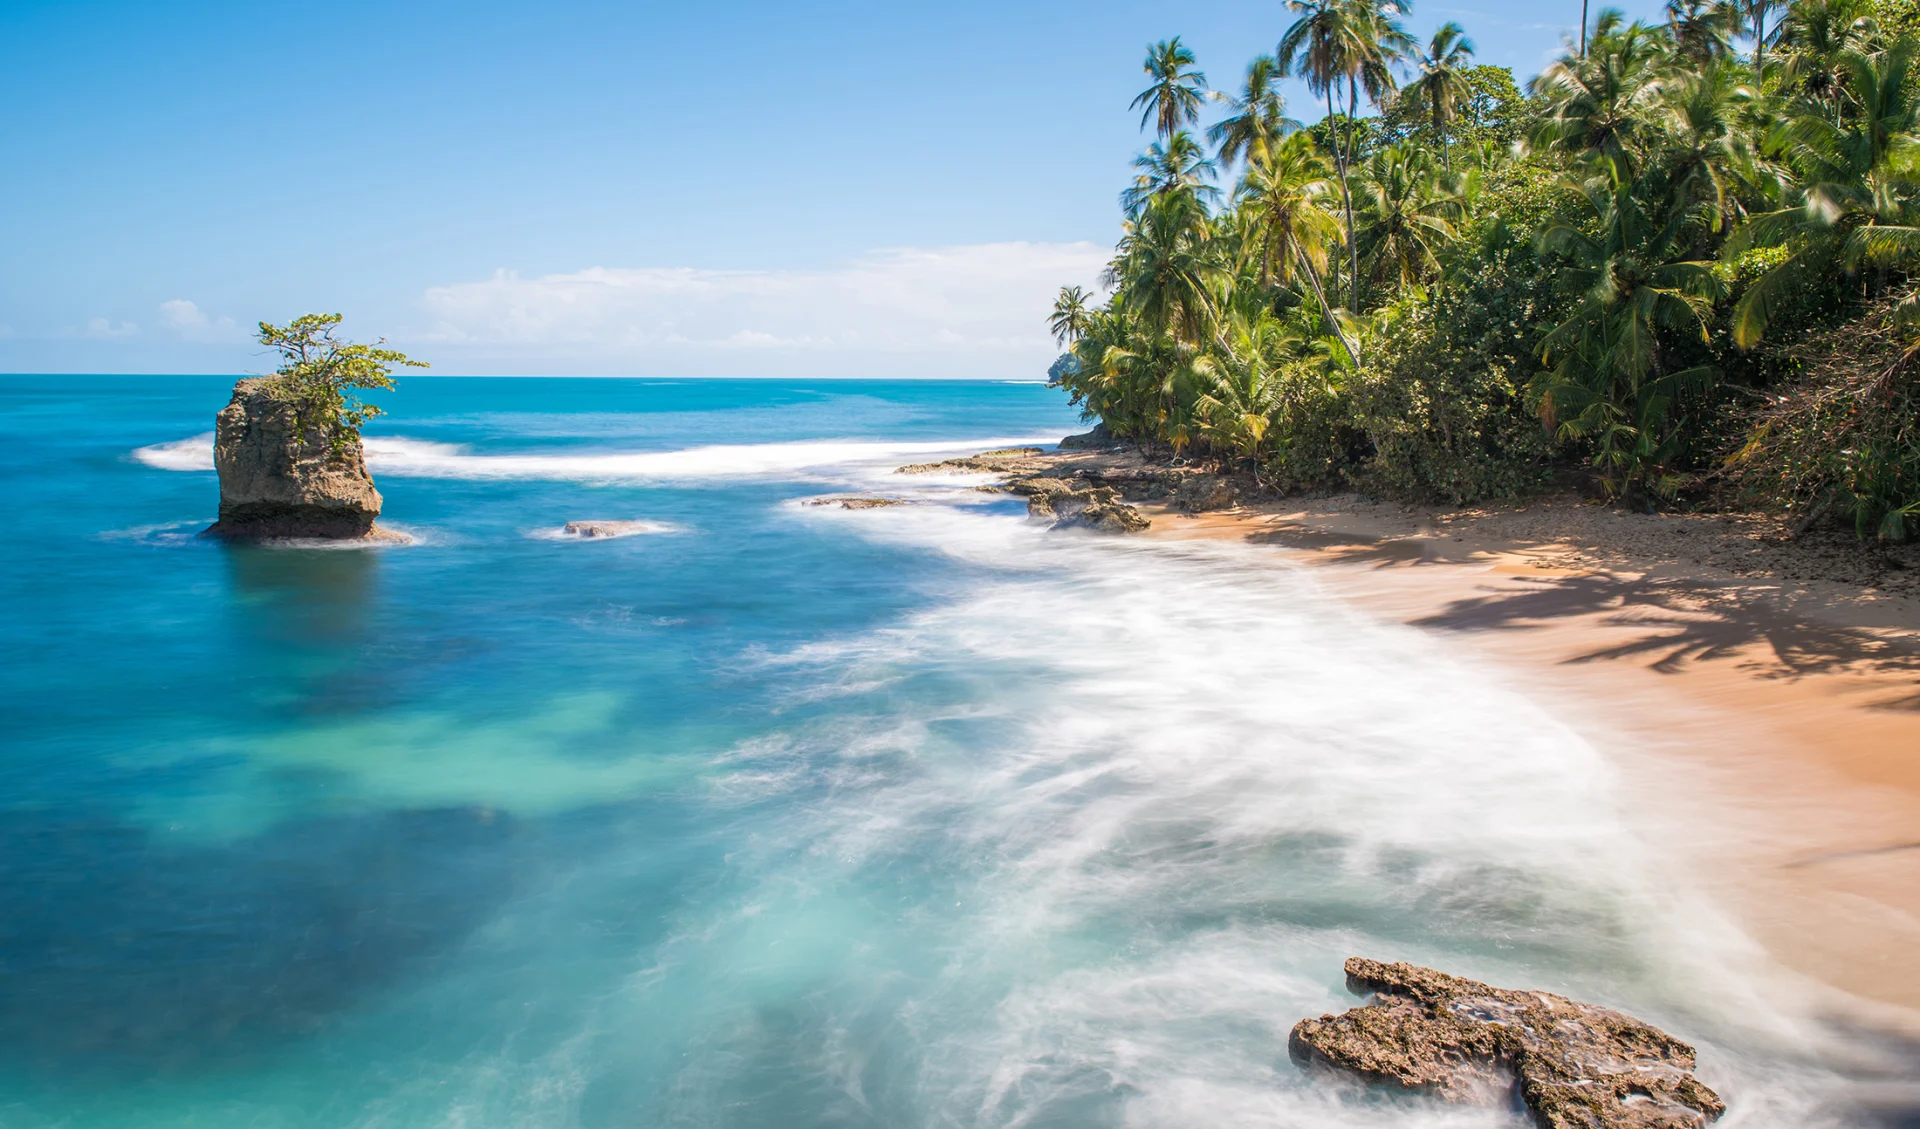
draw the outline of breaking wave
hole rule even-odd
[[[908,442],[838,440],[744,444],[720,444],[662,451],[544,454],[482,454],[462,445],[408,438],[367,436],[364,443],[369,468],[381,475],[440,479],[597,481],[616,480],[686,481],[690,480],[841,476],[848,472],[888,470],[903,462],[936,460],[1006,446],[1050,446],[1054,438],[1004,437]],[[137,448],[131,456],[145,465],[171,471],[208,471],[213,469],[211,432],[184,439]]]

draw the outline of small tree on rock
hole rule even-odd
[[[380,407],[363,402],[356,394],[359,390],[391,390],[395,384],[391,374],[395,366],[426,368],[429,364],[413,360],[398,351],[384,348],[384,338],[368,346],[337,339],[334,331],[344,318],[341,314],[307,314],[282,327],[260,322],[258,340],[281,354],[282,362],[275,372],[281,391],[293,407],[297,432],[303,436],[317,432],[327,440],[333,457],[342,457],[359,438],[362,425],[381,414]]]

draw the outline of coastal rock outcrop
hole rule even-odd
[[[267,377],[239,381],[228,404],[216,417],[214,459],[221,492],[217,522],[206,530],[207,535],[233,539],[321,538],[326,540],[395,538],[374,526],[383,502],[366,467],[361,443],[356,435],[337,447],[318,428],[299,429],[294,406],[283,394],[277,378]]]
[[[1087,432],[1066,436],[1059,441],[1058,447],[1063,450],[1075,450],[1104,449],[1115,445],[1119,441],[1111,432],[1103,420],[1094,428]]]
[[[1406,963],[1386,963],[1355,957],[1344,963],[1349,990],[1375,999],[1342,1014],[1302,1020],[1292,1030],[1288,1050],[1297,1063],[1335,1067],[1370,1082],[1395,1084],[1456,1101],[1472,1101],[1512,1081],[1541,1129],[1699,1129],[1720,1116],[1726,1107],[1713,1091],[1693,1077],[1694,1048],[1653,1027],[1618,1012],[1544,992],[1501,989]]]
[[[1176,508],[1195,513],[1229,508],[1239,502],[1239,492],[1228,478],[1219,475],[1195,472],[1182,475],[1175,479],[1172,491],[1172,503]]]
[[[1136,508],[1122,501],[1119,492],[1112,487],[1090,486],[1084,482],[1048,477],[1015,479],[1007,485],[1009,491],[1027,497],[1029,517],[1050,521],[1053,528],[1084,528],[1113,533],[1131,533],[1144,531],[1150,524],[1149,519]]]
[[[899,467],[895,473],[910,474],[945,473],[992,473],[1006,476],[1002,482],[978,489],[1026,496],[1030,518],[1047,521],[1054,528],[1082,528],[1114,533],[1135,533],[1149,529],[1150,519],[1128,501],[1168,495],[1172,490],[1155,471],[1137,467],[1119,468],[1102,466],[1099,470],[1075,465],[1070,472],[1055,469],[1062,466],[1059,455],[1049,455],[1041,448],[1023,447],[984,452],[974,456]]]

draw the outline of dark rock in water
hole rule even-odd
[[[292,403],[282,395],[276,377],[245,379],[236,384],[230,403],[216,417],[214,456],[221,492],[218,520],[205,533],[231,539],[319,538],[324,539],[403,539],[374,527],[383,502],[366,467],[362,446],[357,435],[337,451],[318,427],[299,432]]]
[[[591,539],[600,538],[611,538],[658,531],[660,527],[654,523],[641,521],[605,520],[567,521],[562,529],[565,535]]]
[[[838,505],[841,509],[862,510],[912,504],[908,499],[880,496],[833,496],[806,500],[806,505],[821,506]]]
[[[1057,445],[1064,450],[1099,449],[1114,446],[1118,441],[1108,428],[1104,420],[1090,431],[1065,437]]]
[[[1141,533],[1150,527],[1150,520],[1135,507],[1116,500],[1096,502],[1061,513],[1052,528],[1086,528],[1108,533]]]
[[[1451,1100],[1474,1100],[1511,1078],[1541,1129],[1698,1129],[1720,1116],[1726,1107],[1715,1093],[1693,1077],[1694,1048],[1620,1012],[1542,992],[1505,990],[1405,963],[1388,964],[1356,957],[1345,962],[1349,990],[1377,998],[1341,1015],[1302,1020],[1292,1030],[1288,1050],[1297,1062],[1335,1067],[1371,1082],[1396,1084]]]
[[[1113,533],[1130,533],[1143,531],[1150,526],[1149,519],[1136,508],[1122,501],[1118,491],[1110,487],[1090,487],[1084,483],[1049,477],[1014,479],[1006,485],[1007,491],[1028,497],[1029,517],[1050,521],[1053,528],[1084,528]]]
[[[1079,492],[1086,492],[1089,488],[1083,483],[1055,477],[1044,476],[1010,480],[1004,488],[1009,492],[1032,498],[1046,498],[1069,495]]]
[[[1031,460],[1045,453],[1041,447],[1022,447],[987,451],[971,456],[949,459],[934,463],[912,464],[896,468],[895,473],[906,474],[951,473],[1011,473],[1032,470]]]

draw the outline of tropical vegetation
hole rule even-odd
[[[1114,434],[1176,458],[1212,460],[1278,490],[1357,490],[1403,498],[1466,502],[1579,481],[1626,505],[1766,507],[1803,527],[1828,518],[1851,520],[1863,536],[1905,540],[1920,515],[1920,69],[1912,0],[1799,0],[1791,5],[1671,0],[1664,23],[1643,23],[1604,10],[1524,92],[1506,69],[1476,64],[1467,30],[1448,22],[1422,42],[1407,31],[1403,0],[1287,0],[1290,20],[1230,92],[1216,92],[1178,37],[1149,47],[1135,109],[1152,137],[1121,197],[1123,232],[1097,292],[1064,288],[1049,325],[1067,351],[1052,371],[1077,402]],[[1297,78],[1317,101],[1318,122],[1290,118],[1280,85]]]
[[[327,442],[335,456],[344,455],[359,437],[362,425],[382,412],[378,406],[364,402],[357,393],[367,390],[391,390],[395,384],[391,374],[396,366],[427,368],[428,364],[408,358],[405,354],[384,347],[384,339],[369,345],[341,340],[335,333],[343,318],[341,314],[305,314],[282,327],[259,322],[257,340],[280,355],[281,362],[273,377],[280,395],[293,405],[296,431],[303,435],[315,434]]]

